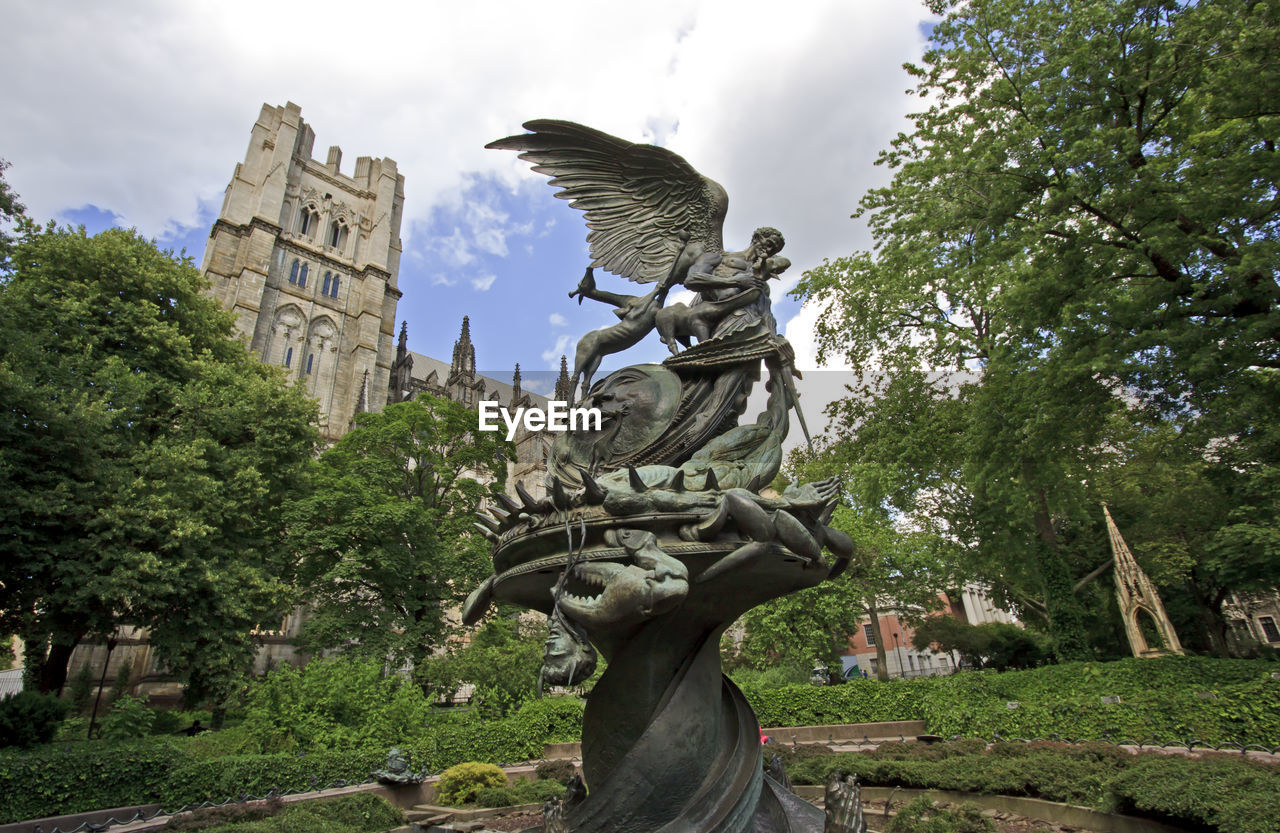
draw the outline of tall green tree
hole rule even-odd
[[[176,260],[133,232],[114,229],[89,238],[83,230],[53,229],[25,237],[13,250],[13,270],[0,287],[0,493],[0,559],[6,579],[0,591],[2,629],[26,637],[28,672],[41,691],[58,691],[65,680],[67,661],[76,643],[89,636],[108,636],[121,624],[146,628],[163,663],[198,694],[215,693],[252,658],[254,627],[278,622],[286,595],[282,505],[304,476],[315,446],[315,407],[301,391],[287,385],[282,374],[253,358],[233,335],[233,318],[206,294],[206,285],[189,259]]]
[[[0,158],[0,275],[9,270],[12,246],[15,242],[13,230],[21,231],[26,220],[25,208],[4,178],[4,171],[9,167],[9,163]]]
[[[943,524],[994,588],[1050,623],[1062,659],[1089,653],[1085,610],[1073,588],[1097,558],[1101,466],[1117,467],[1115,431],[1125,423],[1173,424],[1193,442],[1234,509],[1218,520],[1212,548],[1252,562],[1255,574],[1280,572],[1275,494],[1280,351],[1276,129],[1280,124],[1280,6],[1255,0],[1070,0],[977,0],[961,3],[931,2],[941,17],[921,64],[909,67],[928,106],[879,159],[895,171],[892,183],[863,197],[859,213],[868,215],[877,248],[824,264],[806,275],[797,292],[827,308],[819,330],[820,349],[865,366],[876,360],[886,370],[879,386],[845,405],[844,438],[860,463],[892,473],[879,481],[897,506],[906,510],[940,498]],[[1213,595],[1202,599],[1208,618],[1222,618]]]
[[[512,450],[496,433],[479,431],[475,412],[448,400],[422,395],[410,401],[389,405],[380,413],[358,415],[355,428],[320,456],[313,490],[290,505],[290,542],[298,555],[298,581],[311,612],[303,634],[306,643],[317,648],[345,647],[348,651],[420,668],[452,632],[448,615],[490,571],[488,542],[473,531],[474,515],[483,500],[500,492]]]
[[[837,671],[851,636],[860,630],[865,619],[871,626],[878,658],[877,675],[888,680],[886,646],[894,644],[880,627],[880,617],[891,614],[906,622],[918,621],[941,604],[939,594],[953,584],[951,548],[944,539],[928,529],[907,530],[897,527],[883,505],[863,503],[853,489],[857,476],[845,449],[827,447],[814,454],[798,448],[788,459],[784,473],[791,480],[812,481],[839,474],[846,479],[846,491],[829,524],[849,535],[854,543],[854,555],[844,574],[810,589],[776,599],[749,611],[744,617],[743,658],[759,669],[781,662],[797,666],[819,661]]]

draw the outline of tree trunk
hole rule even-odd
[[[1090,657],[1081,607],[1074,593],[1074,584],[1059,549],[1045,488],[1041,486],[1033,486],[1033,473],[1030,459],[1024,458],[1022,462],[1023,485],[1031,499],[1034,526],[1043,548],[1038,566],[1050,628],[1054,638],[1054,652],[1058,661],[1065,661],[1086,659]]]
[[[889,681],[889,676],[887,665],[887,656],[879,620],[878,608],[874,600],[870,600],[866,604],[872,630],[877,658],[876,677],[882,681]]]
[[[49,647],[48,652],[41,664],[38,681],[38,685],[40,693],[60,695],[67,678],[67,669],[70,658],[78,640],[73,638],[67,645],[67,639],[55,639]]]
[[[1193,577],[1187,584],[1200,615],[1206,640],[1205,645],[1214,656],[1225,658],[1231,656],[1231,650],[1227,622],[1221,611],[1221,606],[1227,595],[1227,590],[1220,590],[1211,596],[1203,591]]]

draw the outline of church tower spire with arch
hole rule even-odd
[[[311,157],[315,133],[302,119],[299,106],[291,102],[282,106],[264,105],[252,130],[245,161],[237,164],[206,248],[202,268],[216,297],[235,314],[238,327],[254,353],[267,363],[283,366],[291,377],[301,381],[320,406],[320,428],[325,440],[335,440],[346,432],[361,403],[386,403],[395,353],[395,315],[401,293],[397,285],[401,248],[400,233],[405,183],[393,159],[358,157],[350,174],[341,171],[342,150],[331,146],[323,163]]]

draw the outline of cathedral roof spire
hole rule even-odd
[[[520,399],[522,395],[520,367],[518,362],[517,362],[514,369],[512,385],[513,389],[512,401],[514,402]]]
[[[556,382],[553,399],[560,401],[573,402],[574,386],[573,381],[568,372],[567,357],[562,354],[560,362],[560,375]]]
[[[451,372],[451,377],[460,374],[469,378],[475,375],[475,350],[471,340],[470,333],[469,316],[464,316],[462,323],[460,338],[455,342]]]

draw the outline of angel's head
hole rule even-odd
[[[753,232],[751,243],[756,257],[763,259],[775,255],[783,249],[785,242],[783,235],[776,228],[768,227],[760,227]]]

